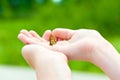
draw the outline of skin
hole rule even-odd
[[[44,47],[53,51],[57,51],[62,53],[67,56],[68,59],[71,60],[78,60],[87,61],[92,63],[99,67],[108,75],[111,80],[119,80],[120,78],[120,60],[120,56],[119,54],[113,46],[99,34],[100,33],[94,30],[90,30],[86,29],[75,30],[65,29],[58,28],[52,31],[48,30],[44,33],[43,38],[39,37],[38,34],[33,31],[27,32],[29,31],[23,30],[22,30],[18,37],[19,39],[25,43],[30,44],[38,44],[43,46]],[[49,38],[51,33],[56,37],[57,41],[57,43],[55,45],[51,46],[47,45],[49,44]],[[34,37],[27,36],[29,35],[33,35],[34,33]]]
[[[45,47],[43,47],[43,45],[44,44],[49,44],[48,41],[47,41],[39,36],[36,32],[32,31],[29,32],[25,30],[22,30],[18,36],[19,39],[25,44],[26,44],[22,49],[22,54],[27,63],[34,69],[35,69],[37,76],[37,80],[71,80],[71,72],[68,66],[67,62],[68,62],[67,58],[63,53],[51,50]],[[47,34],[44,36],[46,39]],[[38,44],[40,45],[35,45]],[[44,43],[42,44],[40,43]]]
[[[71,80],[71,72],[69,68],[67,63],[67,59],[65,55],[62,53],[54,51],[52,51],[43,47],[39,45],[29,44],[31,45],[28,45],[24,46],[22,50],[22,54],[25,59],[30,66],[35,69],[37,76],[37,80]]]

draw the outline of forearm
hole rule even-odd
[[[111,80],[119,80],[120,78],[120,56],[118,52],[112,47],[105,47],[107,48],[101,47],[103,48],[99,48],[95,53],[95,57],[94,55],[92,62],[93,60],[93,63],[102,69],[108,76]]]

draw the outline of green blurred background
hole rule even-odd
[[[120,28],[119,30],[120,24],[120,0],[0,0],[0,64],[11,65],[24,66],[28,66],[21,55],[21,48],[22,48],[24,44],[20,42],[17,38],[18,33],[21,29],[34,30],[40,34],[41,36],[45,30],[49,29],[53,30],[55,28],[62,28],[79,29],[84,28],[91,29],[95,29],[99,31],[105,38],[113,44],[118,51],[120,51],[120,38],[119,33],[120,35]],[[69,64],[72,70],[84,71],[97,72],[102,72],[101,70],[91,63],[74,61],[70,61]]]

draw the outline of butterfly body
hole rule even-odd
[[[56,39],[55,38],[51,33],[50,37],[49,42],[50,40],[50,44],[51,46],[55,44],[56,43]]]

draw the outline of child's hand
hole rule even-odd
[[[53,45],[52,49],[63,53],[70,59],[75,60],[79,60],[90,61],[95,54],[94,54],[97,49],[100,48],[101,44],[107,47],[107,46],[111,46],[110,45],[97,31],[93,30],[82,29],[78,30],[62,29],[56,29],[52,31],[52,34],[56,37],[57,41],[58,42],[54,45]],[[50,36],[46,37],[44,38],[46,39]],[[47,32],[48,34],[47,30],[46,33],[44,34],[45,36]]]
[[[51,31],[49,30],[46,31],[46,35],[44,36],[44,38],[42,38],[34,31],[32,30],[31,31],[23,30],[20,31],[20,33],[18,34],[18,37],[24,44],[37,44],[47,48],[49,48],[51,46],[49,45],[49,39],[47,39],[49,35],[50,37]],[[46,38],[44,39],[44,38]],[[47,36],[47,37],[46,37]],[[46,40],[45,40],[46,39]]]
[[[24,46],[22,50],[22,54],[25,59],[30,66],[34,68],[37,74],[37,78],[39,78],[36,80],[71,80],[71,72],[68,66],[67,61],[67,57],[62,53],[50,50],[44,47],[39,45],[34,44],[30,45],[32,44]]]
[[[57,43],[54,45],[53,45],[52,49],[63,53],[70,59],[75,60],[81,60],[93,62],[94,60],[95,57],[97,59],[99,57],[97,53],[105,54],[107,54],[102,52],[105,51],[117,52],[112,45],[99,34],[100,33],[94,30],[84,29],[77,30],[63,29],[58,28],[58,29],[53,30],[52,33],[56,38],[57,39]],[[47,30],[44,35],[46,35],[47,36],[48,34]],[[49,39],[47,38],[50,36],[46,37],[45,38],[45,39]]]
[[[99,34],[100,33],[94,30],[83,29],[77,30],[61,29],[56,29],[54,30],[53,30],[52,34],[54,34],[57,39],[61,41],[58,41],[56,45],[53,46],[53,49],[60,52],[64,53],[69,59],[76,60],[82,60],[91,62],[96,65],[100,68],[108,75],[111,80],[119,80],[120,78],[120,56],[119,54],[113,46]]]
[[[46,38],[46,40],[45,40],[39,36],[36,32],[32,31],[22,30],[18,36],[18,37],[22,42],[26,44],[26,46],[24,46],[22,50],[22,54],[26,61],[30,66],[36,70],[38,80],[71,80],[71,72],[68,66],[67,62],[67,58],[63,53],[51,50],[50,49],[49,40],[47,40],[47,37],[51,35],[48,35],[52,32],[48,31],[47,31],[45,36],[43,37]]]

